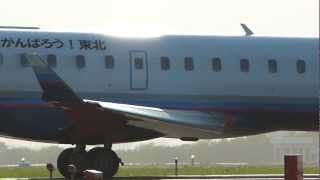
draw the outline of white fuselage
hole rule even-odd
[[[23,67],[21,60],[21,53],[35,53],[41,55],[45,60],[49,54],[56,55],[56,66],[52,69],[78,93],[84,98],[89,98],[98,100],[122,102],[132,104],[141,104],[146,103],[150,106],[163,106],[162,101],[170,101],[173,108],[179,108],[179,103],[217,100],[221,98],[230,99],[234,97],[245,97],[262,99],[275,98],[296,98],[313,99],[317,98],[319,75],[318,49],[317,39],[311,38],[284,38],[262,37],[229,37],[207,36],[166,36],[151,38],[122,38],[97,34],[62,32],[53,32],[37,30],[0,30],[0,53],[3,61],[0,65],[0,97],[25,96],[40,96],[42,91],[31,68]],[[212,62],[212,58],[218,58],[222,61],[220,71],[214,72]],[[241,72],[240,59],[247,59],[249,63],[249,72]],[[269,72],[268,60],[275,59],[277,66],[277,71],[273,73]],[[297,60],[303,60],[305,64],[305,72],[297,73]],[[83,55],[85,59],[85,65],[79,68],[76,62],[76,55]],[[164,70],[160,61],[161,57],[169,57],[169,69]],[[106,68],[105,56],[113,56],[114,61],[112,67]],[[191,65],[185,62],[186,57],[191,57],[193,62],[192,70],[187,70]],[[135,64],[135,58],[142,59],[142,68],[138,69],[139,63]],[[198,109],[195,104],[193,109]]]

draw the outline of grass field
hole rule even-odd
[[[208,175],[239,174],[283,174],[283,168],[279,166],[252,166],[230,167],[200,167],[198,166],[194,167],[188,166],[179,167],[179,175]],[[174,167],[146,166],[131,166],[127,167],[121,167],[117,175],[118,176],[159,176],[174,175]],[[10,178],[33,177],[48,177],[48,172],[45,167],[28,167],[24,168],[0,168],[0,178]],[[317,174],[320,170],[316,167],[304,167],[304,174]],[[54,173],[54,177],[62,177],[55,169]]]

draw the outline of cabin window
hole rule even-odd
[[[271,59],[268,61],[268,65],[269,73],[277,73],[277,68],[278,70],[277,65],[277,61],[275,59]]]
[[[4,65],[3,64],[3,56],[0,52],[0,66]]]
[[[22,67],[28,67],[29,65],[29,61],[27,59],[26,54],[21,54],[20,57],[20,62]]]
[[[112,56],[105,56],[105,65],[106,69],[113,69],[114,67],[114,57]]]
[[[161,69],[165,71],[170,69],[170,59],[167,57],[162,57],[160,58],[161,64]]]
[[[77,55],[76,58],[76,66],[80,69],[84,68],[86,64],[85,60],[85,56],[83,55]]]
[[[247,59],[241,59],[240,62],[240,68],[241,72],[249,72],[249,67],[250,69],[249,64],[249,60]]]
[[[57,60],[56,55],[52,54],[49,54],[47,57],[47,63],[49,67],[54,68],[57,66]]]
[[[306,69],[305,61],[303,60],[297,60],[296,63],[297,72],[300,74],[301,74],[305,73]]]
[[[194,67],[194,65],[193,58],[191,57],[185,57],[184,60],[184,66],[186,71],[193,71]]]
[[[220,72],[222,68],[221,59],[216,57],[212,59],[212,68],[214,72]]]
[[[143,58],[137,57],[134,59],[134,65],[135,69],[141,70],[142,68],[143,70]]]

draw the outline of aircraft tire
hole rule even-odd
[[[64,177],[68,178],[72,177],[71,176],[68,170],[68,165],[72,164],[77,168],[77,172],[76,176],[81,176],[83,171],[87,168],[86,155],[88,154],[85,152],[75,152],[75,148],[68,148],[61,152],[61,153],[58,158],[57,163],[57,167],[59,171]]]
[[[62,175],[67,178],[70,178],[70,173],[68,171],[68,167],[66,167],[70,164],[72,153],[74,152],[74,148],[70,148],[63,150],[58,157],[57,162],[57,168]]]
[[[90,163],[89,167],[96,170],[104,172],[103,173],[104,178],[106,178],[113,177],[117,172],[119,168],[120,159],[119,158],[115,152],[111,150],[106,150],[105,148],[101,147],[97,147],[92,149],[88,152],[88,160]]]

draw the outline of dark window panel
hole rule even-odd
[[[249,60],[247,59],[241,59],[240,62],[240,68],[241,72],[249,72],[250,67],[249,66]]]
[[[306,72],[306,65],[304,60],[297,60],[296,62],[297,72],[300,74],[302,74]]]
[[[26,57],[26,54],[21,54],[20,57],[20,62],[22,67],[28,67],[29,66],[29,62]]]
[[[216,57],[217,58],[213,58],[212,61],[212,67],[213,71],[218,72],[220,72],[222,68],[221,59]]]
[[[56,55],[52,54],[49,54],[47,57],[47,63],[49,67],[54,68],[57,66],[57,60]]]
[[[142,68],[143,70],[143,58],[137,57],[134,59],[134,65],[135,69],[141,70]]]
[[[270,59],[268,62],[268,68],[270,73],[277,73],[278,70],[277,65],[277,61],[274,59]]]
[[[185,57],[184,62],[184,66],[186,71],[193,71],[194,67],[194,65],[193,58],[191,57]]]
[[[76,58],[76,66],[80,69],[85,67],[86,66],[85,57],[84,55],[77,55]]]
[[[170,68],[170,59],[167,57],[162,57],[160,58],[161,62],[161,69],[164,70],[169,70]]]
[[[112,56],[105,56],[105,67],[108,69],[113,69],[114,67],[114,57]]]

